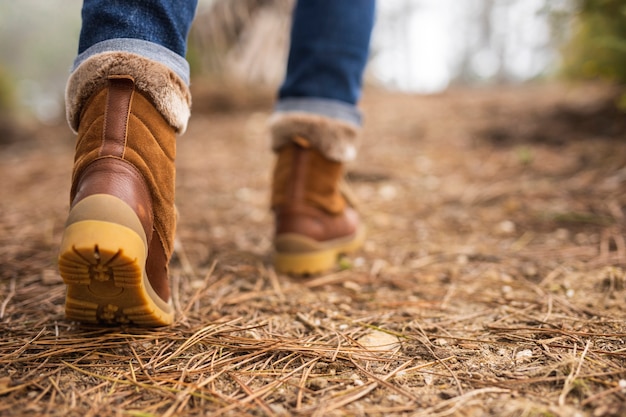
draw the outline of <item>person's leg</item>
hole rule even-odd
[[[66,92],[67,115],[70,126],[78,134],[70,195],[70,211],[63,235],[59,256],[59,270],[68,288],[66,299],[66,314],[68,318],[85,322],[128,323],[153,326],[169,324],[173,319],[173,311],[169,302],[168,264],[173,250],[175,225],[174,182],[175,135],[185,130],[189,114],[190,101],[188,65],[184,58],[186,39],[197,1],[152,1],[86,0],[83,5],[83,25],[80,38],[79,53],[68,81]]]
[[[185,58],[187,38],[198,0],[185,0],[177,2],[162,0],[155,1],[137,0],[84,0],[82,11],[82,24],[78,52],[67,87],[67,111],[70,124],[74,130],[80,113],[80,106],[93,91],[102,87],[108,76],[124,74],[132,76],[139,89],[151,96],[170,95],[177,103],[173,110],[164,106],[160,109],[179,131],[184,131],[189,114],[189,66]],[[152,97],[159,107],[159,97]]]
[[[344,163],[356,158],[361,117],[356,105],[360,95],[364,69],[368,58],[370,38],[374,22],[375,0],[300,0],[295,7],[286,77],[280,89],[276,110],[271,120],[273,148],[277,155],[272,188],[272,207],[275,213],[276,227],[274,240],[276,269],[282,272],[299,274],[321,272],[334,266],[338,254],[356,249],[363,241],[363,231],[357,214],[346,200],[340,190]]]
[[[356,124],[360,122],[355,106],[360,96],[363,72],[369,55],[369,44],[375,16],[375,0],[357,0],[345,1],[323,0],[299,0],[294,11],[290,48],[285,79],[279,91],[278,110],[288,111],[301,109],[296,102],[301,103],[318,99],[335,102],[336,105],[344,105],[345,112],[326,114],[325,106],[314,107],[312,112],[321,112],[325,115],[341,118]]]
[[[141,0],[84,0],[82,10],[82,24],[79,41],[79,55],[95,44],[116,39],[137,39],[147,41],[164,47],[178,55],[184,58],[186,51],[186,41],[190,26],[194,16],[198,0],[167,1]]]

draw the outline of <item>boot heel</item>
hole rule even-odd
[[[325,251],[320,251],[303,254],[294,254],[277,252],[274,256],[274,266],[277,271],[284,274],[305,275],[314,275],[330,269],[334,266],[339,254],[333,250],[327,250]]]
[[[66,305],[66,315],[68,319],[89,323],[119,324],[130,323],[152,326],[168,325],[173,321],[173,313],[171,307],[158,297],[150,285],[145,272],[145,266],[147,255],[147,243],[141,226],[132,209],[119,199],[108,195],[96,195],[85,198],[71,210],[61,244],[59,258],[59,271],[67,286]]]
[[[279,236],[275,240],[275,245],[277,249],[274,255],[273,263],[276,270],[281,273],[299,275],[313,275],[318,274],[333,268],[339,256],[345,254],[355,251],[361,247],[365,238],[365,232],[364,227],[360,227],[354,235],[343,238],[321,243],[302,235],[296,234],[286,234]]]

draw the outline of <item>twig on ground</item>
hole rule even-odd
[[[15,296],[16,292],[16,286],[17,274],[14,274],[11,279],[9,285],[9,291],[6,297],[0,306],[0,319],[1,321],[4,317],[5,311],[7,306],[11,299]]]
[[[564,406],[567,396],[571,390],[574,382],[580,373],[583,364],[588,351],[592,343],[590,339],[586,344],[584,349],[579,359],[575,368],[573,367],[570,373],[566,379],[561,393],[559,396],[558,402],[559,406]],[[574,345],[574,350],[573,354],[576,355],[576,345]]]

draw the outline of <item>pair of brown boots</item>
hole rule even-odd
[[[67,286],[66,314],[69,319],[90,323],[131,323],[148,326],[160,326],[172,323],[174,316],[170,300],[168,265],[173,251],[176,217],[174,209],[176,134],[184,132],[189,115],[190,97],[187,87],[169,69],[140,57],[123,54],[109,53],[96,56],[82,64],[69,79],[67,94],[68,118],[73,129],[78,133],[70,199],[71,205],[60,248],[59,270]],[[340,187],[346,155],[353,153],[356,129],[347,124],[322,117],[298,113],[286,113],[275,117],[272,123],[273,144],[277,156],[272,185],[272,206],[276,221],[274,265],[279,272],[295,274],[314,274],[333,268],[339,254],[349,252],[359,247],[364,239],[358,216],[343,196]]]

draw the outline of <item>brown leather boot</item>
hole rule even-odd
[[[280,146],[276,150],[278,156],[273,174],[272,197],[272,208],[275,214],[274,263],[276,270],[283,273],[304,275],[321,273],[334,267],[340,254],[352,252],[362,245],[365,234],[357,213],[348,203],[340,188],[343,177],[343,163],[329,158],[313,144],[324,144],[324,140],[319,137],[320,132],[326,138],[332,135],[320,124],[321,120],[313,116],[295,117],[291,115],[273,123],[273,132],[274,144]],[[325,147],[327,154],[338,150],[337,146]],[[307,137],[294,133],[289,136],[289,132],[299,132],[308,133]],[[331,133],[336,131],[331,121]],[[339,141],[346,136],[339,134]],[[345,153],[340,149],[339,157]]]
[[[102,88],[96,92],[80,106],[72,107],[68,114],[78,133],[71,191],[71,207],[60,247],[59,270],[67,286],[66,315],[69,319],[90,323],[131,323],[148,326],[168,325],[173,321],[168,274],[168,264],[173,250],[175,226],[174,191],[175,173],[175,139],[176,129],[155,106],[153,97],[137,89],[134,78],[126,75],[108,75],[101,84]]]

